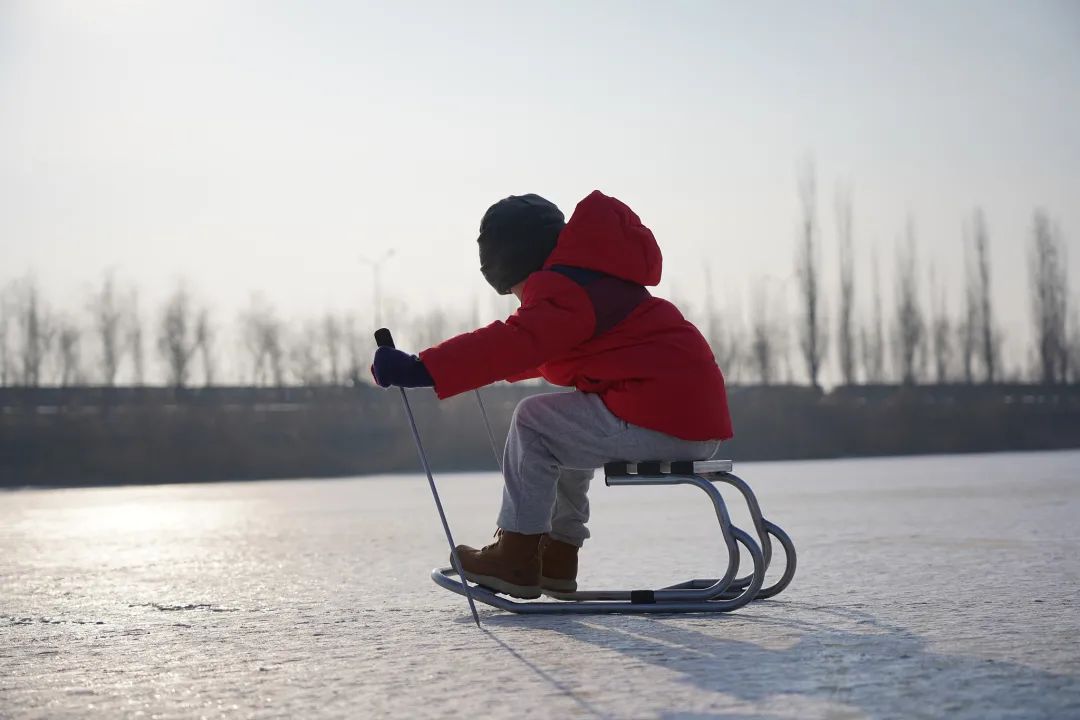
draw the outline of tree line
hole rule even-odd
[[[691,315],[705,334],[730,383],[767,385],[803,381],[820,388],[830,353],[835,353],[838,384],[990,383],[1023,380],[1053,385],[1080,382],[1080,317],[1070,295],[1066,241],[1060,229],[1045,210],[1034,210],[1027,250],[1032,344],[1024,367],[1005,368],[1002,357],[1004,334],[995,315],[988,227],[981,208],[972,210],[961,235],[965,260],[961,309],[954,315],[948,309],[945,280],[933,268],[920,265],[913,219],[909,219],[895,246],[893,298],[883,298],[876,250],[863,289],[856,286],[853,204],[850,190],[837,191],[834,204],[838,273],[835,317],[827,314],[817,187],[813,165],[806,165],[799,178],[800,215],[793,267],[797,290],[796,313],[788,315],[785,302],[764,281],[754,286],[747,318],[717,308],[708,274],[704,307]],[[178,388],[196,385],[313,386],[366,382],[372,347],[371,330],[356,314],[330,313],[300,321],[288,321],[271,304],[256,296],[232,323],[223,322],[182,282],[152,314],[141,313],[138,290],[109,271],[86,298],[83,312],[58,312],[49,307],[32,275],[10,280],[0,287],[0,386],[51,386],[164,384]],[[440,307],[424,314],[389,313],[396,333],[418,349],[482,324],[476,305],[467,313],[451,313]],[[514,307],[501,298],[495,314],[508,314]]]
[[[962,306],[957,316],[948,312],[946,284],[931,262],[927,270],[919,262],[914,220],[909,217],[895,247],[892,307],[883,299],[878,253],[873,250],[861,312],[857,301],[852,198],[850,189],[838,189],[834,204],[838,269],[837,306],[833,325],[827,316],[817,185],[813,164],[804,166],[798,181],[800,214],[795,252],[796,312],[789,318],[767,283],[759,283],[752,294],[747,327],[740,319],[717,311],[708,280],[703,329],[726,376],[739,382],[766,385],[799,377],[791,366],[793,353],[809,385],[819,388],[830,351],[835,352],[839,384],[993,383],[1023,380],[1051,385],[1080,382],[1080,315],[1075,301],[1071,306],[1066,241],[1060,229],[1045,209],[1034,209],[1027,246],[1028,279],[1033,341],[1025,366],[1006,368],[1003,361],[1004,334],[994,312],[989,233],[983,210],[975,207],[963,227],[964,270]],[[923,281],[929,285],[928,302],[923,295]],[[796,337],[794,354],[790,336]]]

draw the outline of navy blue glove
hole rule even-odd
[[[379,347],[375,353],[371,371],[373,377],[376,383],[382,387],[396,386],[413,388],[418,387],[434,387],[434,382],[423,363],[417,356],[408,354],[392,347]]]

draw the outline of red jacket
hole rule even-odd
[[[543,268],[527,277],[520,308],[506,320],[452,338],[419,354],[433,379],[438,397],[442,399],[501,380],[515,381],[540,376],[552,383],[600,395],[607,408],[624,421],[688,440],[727,439],[733,436],[723,376],[705,339],[671,302],[651,296],[641,286],[654,286],[661,280],[662,256],[653,234],[631,210],[618,200],[595,191],[579,203]]]

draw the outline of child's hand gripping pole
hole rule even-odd
[[[451,550],[451,560],[463,586],[476,625],[480,628],[480,622],[468,582],[464,575],[463,570],[449,526],[437,490],[426,454],[423,449],[417,426],[404,388],[399,387],[413,436],[434,500],[445,534]],[[381,328],[375,332],[375,339],[378,347],[395,347],[390,331],[386,328]]]

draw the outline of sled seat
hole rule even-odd
[[[624,461],[609,462],[604,465],[605,477],[625,477],[631,475],[703,475],[732,472],[733,466],[733,460],[718,460],[686,461],[649,461],[636,463]]]

